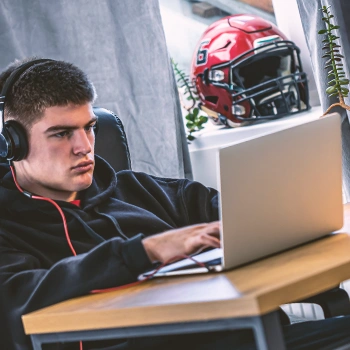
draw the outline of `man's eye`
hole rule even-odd
[[[85,127],[85,131],[90,132],[92,131],[96,123],[94,123]]]
[[[68,131],[63,131],[58,133],[57,133],[52,136],[54,136],[60,138],[62,138],[69,135],[71,133]]]

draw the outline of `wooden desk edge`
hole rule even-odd
[[[312,276],[306,280],[300,280],[291,285],[272,290],[260,294],[247,294],[239,298],[206,302],[200,302],[139,307],[123,309],[97,310],[92,313],[86,311],[64,312],[54,313],[59,304],[22,316],[25,331],[26,335],[73,331],[78,331],[95,329],[118,328],[144,326],[160,324],[203,321],[217,319],[259,316],[278,309],[279,305],[298,301],[337,286],[340,282],[349,277],[350,261],[342,266]],[[77,302],[82,298],[76,298]],[[309,287],[305,288],[306,282]],[[75,298],[69,301],[74,302]]]
[[[192,303],[180,305],[176,304],[145,307],[141,310],[137,308],[133,309],[106,311],[102,311],[97,314],[92,315],[88,313],[76,313],[74,318],[71,314],[64,313],[49,316],[51,317],[44,316],[45,321],[43,322],[42,310],[22,316],[25,332],[28,335],[72,331],[77,331],[97,329],[119,328],[145,326],[163,324],[206,321],[211,320],[238,317],[249,317],[259,314],[259,306],[253,298],[249,297],[245,297],[232,300],[219,301],[200,303]],[[77,320],[79,320],[79,324],[77,327]]]

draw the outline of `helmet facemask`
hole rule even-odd
[[[221,70],[229,66],[230,70],[229,84],[221,83],[209,79],[208,83],[224,89],[231,93],[232,99],[232,118],[238,121],[255,121],[258,119],[276,119],[287,115],[296,113],[309,108],[307,89],[307,80],[306,73],[302,72],[300,58],[298,49],[292,42],[286,41],[277,41],[246,52],[239,57],[225,64],[211,68],[208,73],[208,77],[213,76],[210,71],[214,70],[216,76],[219,76]]]

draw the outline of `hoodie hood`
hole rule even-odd
[[[0,164],[0,213],[4,213],[8,212],[15,213],[24,213],[28,214],[33,213],[44,212],[48,214],[53,211],[57,214],[57,210],[49,203],[44,201],[36,200],[27,197],[18,191],[15,184],[8,164]],[[115,190],[116,182],[116,177],[113,168],[104,160],[100,157],[96,155],[95,158],[95,167],[93,181],[90,187],[80,193],[81,206],[85,211],[99,205],[111,197],[111,196]],[[70,207],[74,204],[62,201],[57,201],[61,207]]]

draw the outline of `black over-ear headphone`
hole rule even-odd
[[[14,84],[23,73],[32,66],[54,60],[48,59],[37,59],[25,63],[15,69],[7,79],[1,91],[0,102],[0,112],[1,116],[0,121],[0,157],[5,158],[10,161],[18,161],[24,159],[28,152],[28,142],[26,132],[22,125],[14,120],[10,120],[5,123],[4,120],[4,114],[6,101],[6,97]]]

